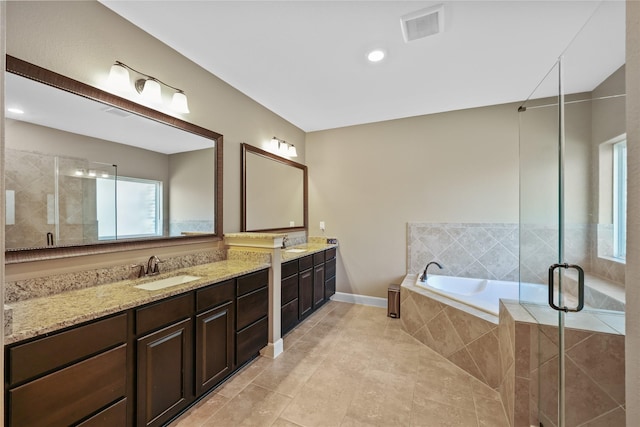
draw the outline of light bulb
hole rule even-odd
[[[108,80],[109,85],[113,88],[122,91],[127,91],[131,89],[130,83],[130,79],[128,70],[123,66],[117,63],[113,65],[112,64],[109,75]]]
[[[144,83],[143,89],[142,90],[141,95],[146,101],[157,104],[161,103],[161,88],[160,84],[156,81],[152,79],[147,79]]]
[[[175,111],[181,113],[190,113],[189,109],[186,95],[182,92],[176,92],[173,96],[171,104],[171,108]]]

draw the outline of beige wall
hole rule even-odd
[[[338,291],[386,298],[387,285],[399,282],[406,272],[406,225],[408,221],[429,222],[518,222],[518,129],[517,104],[508,104],[383,122],[310,133],[307,137],[307,165],[309,169],[310,211],[310,235],[319,235],[319,221],[326,221],[326,235],[338,237],[340,244],[337,286]]]
[[[170,176],[169,180],[170,194],[169,202],[171,219],[207,219],[212,220],[214,212],[215,176],[215,168],[210,167],[215,158],[215,149],[204,149],[174,154],[169,156],[169,166]]]
[[[627,121],[628,189],[626,291],[626,338],[625,342],[626,384],[626,394],[627,426],[636,425],[640,417],[640,257],[640,78],[640,10],[640,2],[633,0],[627,0],[626,38],[626,84],[627,96],[626,117]]]
[[[305,136],[304,132],[252,100],[103,6],[93,1],[57,1],[11,2],[6,3],[7,15],[6,45],[8,54],[97,87],[103,88],[111,65],[118,60],[180,88],[188,94],[191,114],[185,116],[186,120],[224,135],[224,232],[234,232],[240,230],[240,143],[245,142],[259,146],[275,135],[297,146],[299,162],[305,163]],[[33,273],[68,268],[69,261],[31,263],[30,268]],[[91,262],[117,262],[117,256],[107,256]],[[92,268],[88,258],[81,263],[73,262],[80,268]],[[17,268],[11,265],[6,273],[10,276]],[[187,252],[196,248],[182,247]]]

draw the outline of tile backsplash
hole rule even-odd
[[[136,278],[136,271],[129,264],[90,270],[6,282],[5,287],[5,303],[10,303],[28,299],[48,296],[71,290],[91,287],[122,280]],[[226,254],[223,248],[175,257],[164,258],[160,268],[162,272],[168,272],[179,269],[226,259]]]
[[[438,261],[443,267],[443,271],[433,267],[433,273],[452,276],[514,281],[518,281],[518,267],[519,235],[518,224],[500,223],[407,223],[407,273],[412,274],[420,273],[429,261]]]

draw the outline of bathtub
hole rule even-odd
[[[430,291],[496,316],[498,315],[500,299],[532,302],[538,304],[546,304],[548,297],[548,289],[546,285],[524,283],[505,281],[434,275],[429,275],[426,282],[421,282],[418,277],[415,283],[417,287],[426,289]]]

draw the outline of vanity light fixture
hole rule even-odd
[[[294,145],[287,142],[279,139],[274,136],[270,141],[270,150],[276,154],[283,156],[292,157],[297,157],[297,151]]]
[[[120,61],[116,61],[111,67],[108,82],[115,89],[122,91],[130,91],[131,85],[129,70],[141,76],[141,78],[136,78],[134,82],[134,87],[137,93],[139,93],[144,100],[151,103],[160,104],[162,101],[161,90],[163,85],[170,89],[174,92],[170,106],[171,109],[180,113],[189,113],[188,102],[186,95],[183,90],[167,84],[156,78],[136,70]]]

